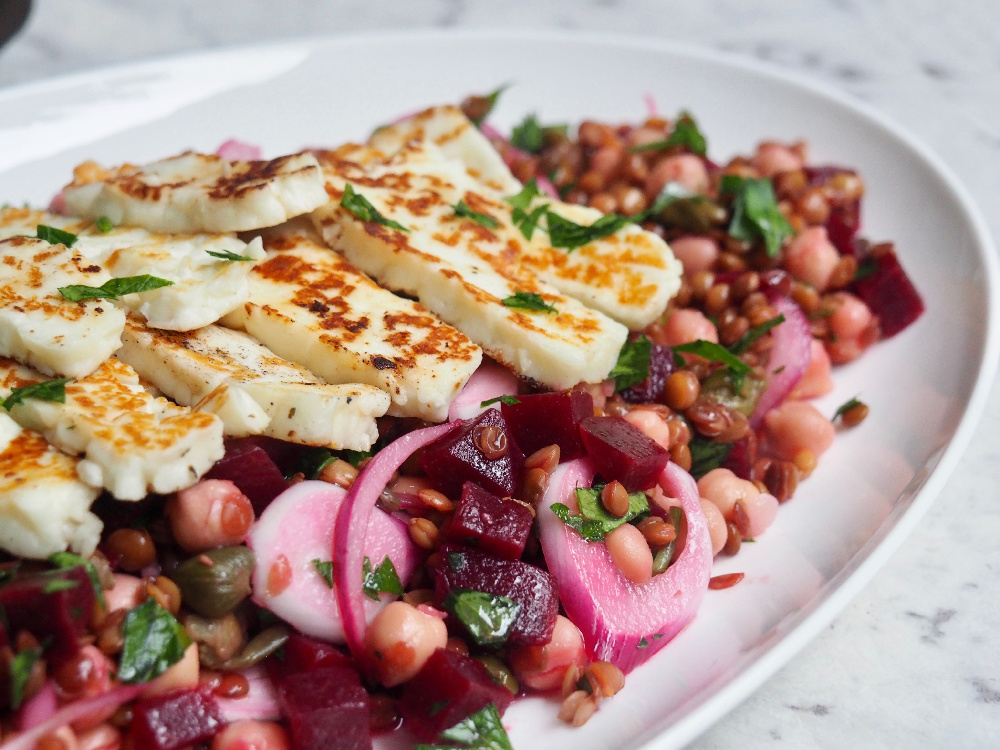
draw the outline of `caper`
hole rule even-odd
[[[725,223],[727,214],[724,208],[717,203],[703,196],[695,196],[688,198],[681,198],[673,201],[660,211],[658,218],[665,226],[699,234],[705,234],[715,227]]]
[[[198,644],[200,663],[210,669],[220,669],[225,662],[237,654],[244,646],[246,639],[244,628],[234,613],[229,613],[217,618],[206,618],[193,613],[187,613],[182,616],[181,621],[191,639]]]
[[[490,674],[494,681],[508,690],[511,694],[516,695],[519,691],[519,685],[511,670],[502,660],[495,656],[491,655],[476,655],[472,657],[484,666]]]
[[[254,553],[246,546],[234,546],[211,550],[189,559],[180,564],[174,572],[173,579],[181,590],[184,604],[199,614],[211,618],[220,617],[230,612],[251,593],[250,579],[255,563]]]
[[[734,392],[733,384],[726,368],[720,368],[707,377],[701,384],[701,394],[712,398],[719,403],[748,417],[752,414],[767,382],[752,373],[748,373],[744,379],[739,392]]]
[[[274,625],[262,631],[249,641],[238,654],[223,664],[218,668],[227,671],[231,671],[243,669],[253,666],[259,663],[282,647],[289,639],[289,630],[284,625]]]

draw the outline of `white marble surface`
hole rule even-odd
[[[37,0],[27,29],[0,52],[0,85],[4,86],[149,56],[302,35],[432,27],[502,27],[606,30],[695,43],[769,61],[831,83],[881,109],[931,146],[966,184],[985,215],[995,238],[1000,235],[1000,16],[996,0],[739,0],[595,0],[586,3],[551,0],[283,0]],[[1000,540],[996,493],[1000,480],[1000,392],[996,388],[969,449],[924,522],[854,603],[815,641],[748,700],[691,746],[700,750],[731,748],[987,748],[1000,746]]]

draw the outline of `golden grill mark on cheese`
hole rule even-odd
[[[20,557],[43,559],[57,552],[68,549],[83,556],[89,556],[97,546],[102,526],[100,519],[88,510],[101,491],[82,483],[77,476],[78,460],[55,449],[37,432],[23,429],[5,413],[0,413],[0,548]]]
[[[644,328],[659,317],[680,287],[682,268],[663,239],[634,225],[630,225],[609,236],[569,252],[564,248],[552,248],[545,231],[538,231],[523,249],[522,260],[530,271],[562,292],[636,330]],[[493,146],[457,107],[434,107],[378,131],[370,138],[369,145],[390,155],[399,152],[408,144],[434,143],[446,157],[459,160],[473,177],[478,177],[481,191],[496,197],[516,194],[523,187],[512,175]],[[533,207],[546,203],[559,215],[581,225],[590,225],[603,215],[597,210],[541,196],[535,200]]]
[[[268,258],[251,273],[251,301],[225,319],[224,323],[247,331],[278,354],[301,364],[329,383],[361,382],[383,389],[391,398],[390,414],[438,421],[446,418],[449,403],[480,364],[482,352],[468,337],[436,317],[421,305],[384,290],[337,254],[311,239],[300,226],[265,232],[264,240]]]
[[[230,161],[218,156],[188,152],[140,167],[127,164],[109,171],[89,162],[75,169],[74,179],[63,191],[69,212],[92,220],[105,215],[114,223],[133,225],[160,232],[220,232],[247,231],[275,225],[312,210],[325,200],[322,177],[314,157],[307,153],[284,156],[268,161]]]
[[[195,412],[162,398],[154,398],[141,387],[138,376],[131,367],[115,359],[108,359],[91,374],[68,383],[65,388],[65,404],[28,398],[12,408],[11,415],[21,426],[42,433],[48,441],[68,454],[84,456],[77,468],[80,479],[92,487],[104,487],[121,500],[138,500],[153,492],[164,494],[193,485],[223,454],[222,423],[215,415]],[[6,397],[11,389],[47,379],[41,375],[8,359],[0,359],[0,392]]]
[[[445,159],[434,144],[408,145],[382,164],[367,167],[365,180],[356,180],[357,166],[348,164],[345,172],[355,189],[387,217],[412,230],[406,233],[374,222],[362,222],[338,204],[347,180],[338,170],[345,164],[336,152],[329,158],[320,154],[332,201],[312,214],[325,240],[355,265],[378,280],[383,286],[415,295],[427,308],[465,333],[491,356],[523,375],[555,388],[567,388],[577,383],[602,381],[614,365],[628,329],[541,281],[523,266],[524,239],[511,222],[509,205],[484,193],[459,161]],[[537,293],[560,312],[556,315],[524,312],[505,306],[502,301],[518,292]],[[453,206],[463,199],[502,222],[497,230],[488,229],[471,220],[454,216]]]
[[[337,385],[322,383],[305,368],[280,358],[247,334],[212,325],[191,333],[160,331],[149,328],[130,318],[123,335],[123,346],[117,355],[146,379],[180,404],[218,415],[224,422],[226,435],[239,436],[262,434],[295,443],[341,449],[368,450],[378,438],[376,419],[386,413],[389,397],[379,389],[358,383]]]
[[[79,377],[89,374],[118,348],[125,315],[108,300],[87,300],[73,303],[63,298],[57,288],[74,285],[100,286],[112,277],[101,266],[86,258],[77,250],[26,237],[14,237],[0,241],[0,356],[11,357],[48,375]]]
[[[265,257],[259,239],[246,243],[229,234],[188,234],[166,235],[132,227],[116,227],[108,232],[100,232],[92,222],[40,211],[7,208],[0,211],[0,238],[21,234],[34,234],[37,224],[52,226],[79,235],[72,248],[114,277],[136,276],[148,273],[175,283],[139,294],[123,296],[121,304],[142,314],[151,326],[172,330],[193,330],[214,322],[246,301],[249,293],[247,277],[256,261]],[[249,257],[252,261],[233,261],[211,256],[211,252]]]

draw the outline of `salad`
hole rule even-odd
[[[580,727],[695,616],[708,591],[740,584],[740,574],[712,576],[713,559],[759,539],[841,430],[862,423],[869,407],[857,398],[826,416],[808,402],[832,389],[831,370],[915,321],[924,308],[890,244],[859,237],[864,180],[850,167],[810,164],[806,144],[761,143],[754,154],[717,164],[692,113],[621,126],[587,120],[574,130],[529,116],[506,136],[487,123],[500,91],[405,117],[356,144],[263,161],[255,147],[229,141],[217,155],[185,154],[143,167],[82,164],[47,212],[5,206],[0,216],[0,247],[8,269],[0,324],[24,334],[3,340],[4,493],[27,508],[33,487],[65,497],[57,518],[4,521],[2,578],[3,748],[285,748],[370,748],[373,732],[403,731],[422,747],[509,747],[502,714],[521,693],[549,694],[561,720]],[[21,316],[35,312],[57,333],[34,337]],[[57,340],[63,332],[86,345],[68,358]]]

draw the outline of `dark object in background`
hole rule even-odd
[[[10,40],[23,26],[29,14],[31,7],[31,0],[0,0],[0,47]]]

